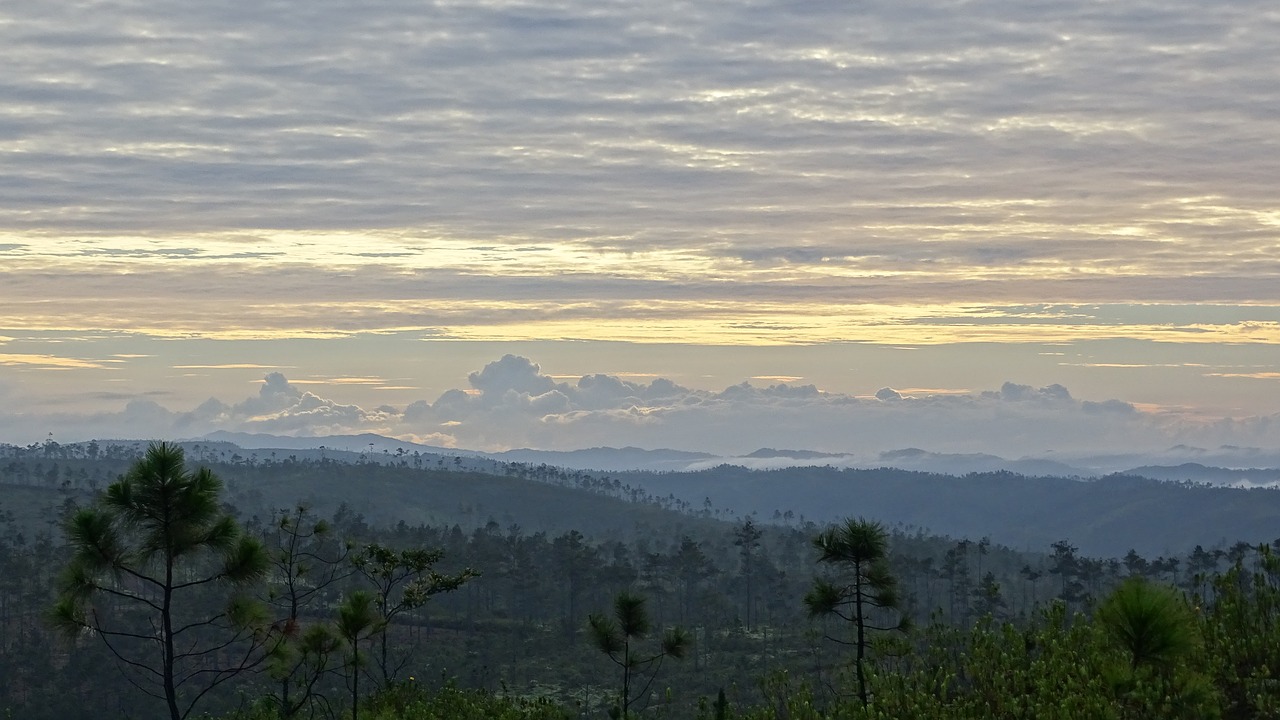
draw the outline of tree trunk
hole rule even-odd
[[[860,564],[855,564],[855,622],[857,630],[856,657],[856,671],[859,689],[859,697],[865,709],[868,704],[867,686],[864,666],[865,652],[865,634],[864,601],[862,589],[862,576]]]
[[[624,669],[622,700],[621,708],[622,710],[622,720],[629,720],[630,688],[630,684],[631,664],[632,660],[629,649],[629,640],[624,646],[624,651],[623,656],[624,660],[623,671]]]
[[[173,634],[171,605],[173,588],[173,561],[170,553],[166,553],[166,570],[162,604],[162,632],[163,640],[162,663],[163,684],[167,703],[169,708],[171,720],[182,720],[182,716],[177,703],[175,680],[174,676],[175,664],[175,648]]]
[[[358,689],[359,667],[358,639],[352,642],[352,665],[353,669],[352,678],[352,720],[358,720]]]

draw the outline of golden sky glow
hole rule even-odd
[[[0,421],[0,427],[114,427],[126,413],[139,427],[270,428],[297,434],[356,427],[462,444],[561,443],[570,426],[587,442],[611,442],[642,426],[662,443],[695,406],[704,429],[728,403],[765,425],[794,404],[797,422],[863,427],[842,412],[925,417],[945,402],[959,425],[1021,412],[1012,430],[1071,417],[1079,442],[1279,442],[1266,431],[1280,403],[1280,86],[1272,62],[1280,17],[1262,0],[1214,6],[1184,0],[1108,3],[786,3],[554,2],[201,4],[157,0],[10,4],[0,11],[7,81],[0,85],[0,400],[53,414]],[[929,438],[964,449],[940,424]],[[752,395],[740,382],[788,386]],[[270,397],[239,397],[258,384]]]
[[[1280,343],[1280,314],[1267,296],[1231,303],[1222,299],[1263,286],[1260,276],[1244,288],[1220,268],[1231,266],[1231,254],[1221,252],[1199,287],[1169,276],[1191,271],[1192,253],[1173,247],[1163,255],[1080,266],[1061,258],[993,265],[959,261],[917,264],[881,255],[754,260],[722,256],[716,248],[661,248],[642,251],[593,247],[583,242],[485,245],[389,232],[327,234],[292,231],[243,235],[49,237],[10,233],[6,284],[0,290],[0,326],[28,330],[108,330],[164,336],[224,338],[331,337],[363,332],[422,330],[439,337],[466,340],[570,339],[764,345],[840,342],[935,344],[954,342],[1065,342],[1086,339],[1119,338],[1194,343]],[[1170,282],[1187,294],[1211,293],[1201,308],[1221,307],[1217,322],[1208,322],[1166,300]],[[1101,315],[1089,309],[1099,301],[1149,308],[1147,322]],[[937,239],[937,256],[944,258],[959,242]]]

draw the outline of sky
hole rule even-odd
[[[1085,1],[528,1],[70,0],[0,5],[0,429],[0,442],[196,436],[219,429],[303,435],[369,431],[452,447],[569,449],[607,444],[745,453],[762,446],[867,452],[905,447],[1018,456],[1176,445],[1280,447],[1280,11],[1271,2]]]

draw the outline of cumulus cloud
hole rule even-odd
[[[903,399],[903,395],[897,391],[889,387],[885,387],[877,391],[875,395],[876,398],[882,401],[889,402]]]
[[[539,395],[550,392],[557,386],[551,378],[541,374],[540,367],[525,358],[508,354],[498,361],[488,364],[480,371],[471,373],[468,377],[469,384],[487,399],[500,398],[511,392],[521,395]]]
[[[506,443],[564,447],[629,444],[740,453],[767,446],[861,453],[911,446],[954,452],[981,450],[1015,456],[1084,448],[1162,447],[1176,440],[1221,441],[1227,434],[1221,422],[1205,428],[1184,419],[1140,413],[1130,404],[1121,400],[1077,401],[1059,384],[1036,389],[1008,382],[1001,391],[966,395],[897,396],[892,402],[864,400],[843,394],[823,392],[811,385],[757,387],[743,383],[715,393],[671,386],[661,399],[645,399],[643,389],[616,382],[612,406],[573,387],[564,392],[570,411],[541,416],[528,404],[502,406],[507,409],[527,408],[524,443],[508,438]],[[1234,422],[1236,436],[1256,442],[1273,434],[1266,417]],[[453,432],[464,442],[470,425],[464,420]],[[588,389],[600,386],[598,379],[587,384]]]
[[[1086,413],[1098,414],[1113,413],[1125,415],[1137,413],[1137,409],[1130,403],[1124,401],[1113,399],[1099,402],[1087,401],[1081,402],[1081,409]]]
[[[1032,401],[1053,402],[1070,402],[1072,399],[1067,389],[1059,384],[1053,384],[1039,389],[1028,386],[1005,381],[998,393],[994,392],[983,393],[988,397],[997,397],[1002,400],[1013,402],[1028,402]]]
[[[298,388],[279,372],[266,375],[257,395],[232,404],[213,398],[186,412],[174,411],[146,398],[129,402],[121,412],[86,415],[0,415],[0,431],[16,438],[19,428],[55,427],[61,440],[95,437],[194,437],[217,429],[303,436],[373,432],[450,447],[491,450],[525,447],[566,450],[597,446],[669,448],[739,455],[764,447],[812,450],[866,458],[881,452],[910,447],[949,453],[985,452],[1010,457],[1160,450],[1177,443],[1214,447],[1226,443],[1254,445],[1280,442],[1280,422],[1273,416],[1202,420],[1173,413],[1144,411],[1120,399],[1078,400],[1062,385],[1035,387],[1007,381],[1000,389],[966,394],[904,394],[885,387],[872,399],[824,391],[813,385],[736,383],[719,391],[692,389],[660,377],[643,384],[609,374],[586,374],[574,382],[558,382],[528,358],[509,354],[468,375],[468,387],[448,390],[433,401],[419,400],[402,408],[342,403]]]
[[[304,393],[289,382],[282,372],[271,372],[265,376],[257,397],[247,399],[235,406],[233,410],[237,415],[254,416],[280,411],[291,405],[295,404],[303,397]]]

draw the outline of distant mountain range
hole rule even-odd
[[[616,448],[598,447],[572,451],[552,451],[521,449],[483,454],[496,460],[536,465],[543,464],[571,469],[612,471],[633,470],[666,471],[685,471],[693,464],[715,458],[707,453],[691,452],[665,449],[649,450],[633,447]]]
[[[360,453],[368,451],[393,453],[398,450],[466,457],[472,457],[482,454],[473,451],[420,444],[370,433],[347,435],[308,437],[298,437],[239,432],[217,431],[199,438],[206,441],[230,443],[244,449],[279,449],[300,450],[325,448],[329,450]]]
[[[766,448],[735,458],[670,450],[596,448],[562,453],[530,450],[486,454],[415,444],[374,435],[298,438],[223,433],[182,443],[192,461],[217,467],[234,491],[232,501],[246,508],[279,508],[300,500],[331,511],[341,502],[379,523],[409,522],[518,524],[561,530],[579,526],[605,532],[631,527],[627,499],[651,499],[667,508],[680,508],[706,519],[828,523],[855,515],[953,537],[990,538],[1020,549],[1041,549],[1065,539],[1089,555],[1118,556],[1133,548],[1145,555],[1184,552],[1196,544],[1221,548],[1235,541],[1272,542],[1280,535],[1280,469],[1225,467],[1193,462],[1136,464],[1126,473],[1100,475],[1057,460],[1028,458],[1014,461],[981,454],[944,454],[909,448],[863,459],[845,455]],[[0,483],[20,488],[40,482],[52,465],[85,481],[119,473],[142,442],[99,441],[96,446],[33,448],[28,464],[12,463],[0,469]],[[643,521],[676,527],[691,519],[687,514],[662,520],[657,513]],[[1178,448],[1173,455],[1211,452]]]
[[[954,475],[1005,471],[1032,477],[1094,478],[1117,472],[1163,480],[1200,482],[1220,485],[1261,486],[1280,485],[1280,466],[1280,451],[1231,446],[1209,449],[1180,445],[1159,453],[1051,458],[1033,457],[1010,459],[983,453],[937,453],[918,448],[904,448],[867,456],[806,450],[763,448],[741,456],[724,456],[683,450],[600,447],[567,451],[524,449],[490,452],[425,445],[374,434],[298,437],[218,431],[202,437],[204,441],[229,443],[247,450],[317,450],[388,455],[411,453],[472,460],[466,466],[483,470],[491,466],[476,460],[554,466],[572,470],[681,472],[705,470],[725,464],[755,470],[772,470],[790,467],[889,468]]]
[[[1205,466],[1199,463],[1184,463],[1176,466],[1144,466],[1131,469],[1128,474],[1160,480],[1179,482],[1186,481],[1216,485],[1247,488],[1256,487],[1280,487],[1280,468],[1248,468],[1240,469]]]

